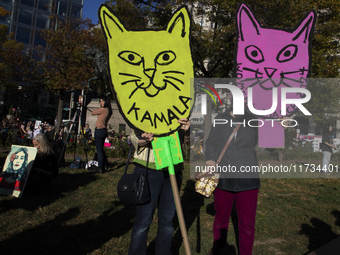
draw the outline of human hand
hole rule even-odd
[[[199,180],[200,178],[200,176],[210,175],[208,174],[212,173],[211,171],[211,167],[215,167],[216,165],[215,161],[211,160],[207,160],[209,161],[206,161],[206,172],[201,174],[200,173],[196,173],[196,180]]]
[[[184,118],[180,119],[177,121],[177,122],[181,124],[182,124],[181,127],[181,129],[184,129],[182,130],[187,131],[190,127],[190,121],[188,119]]]
[[[216,164],[215,161],[211,160],[207,160],[209,161],[206,161],[206,167],[213,166],[215,167]]]
[[[149,142],[153,141],[153,135],[155,134],[151,133],[146,133],[148,132],[144,133],[140,136],[146,141]]]
[[[16,154],[14,153],[12,153],[10,157],[10,161],[14,161]]]

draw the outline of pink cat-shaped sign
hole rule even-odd
[[[273,88],[278,88],[277,95],[278,102],[276,110],[272,114],[263,116],[258,116],[264,119],[268,118],[273,119],[284,117],[281,113],[281,88],[290,87],[307,88],[307,78],[310,77],[311,69],[311,46],[316,20],[316,12],[313,10],[308,12],[294,29],[262,27],[251,10],[246,4],[242,3],[238,8],[236,17],[237,33],[237,39],[234,63],[234,75],[237,79],[237,86],[243,91],[246,101],[248,96],[247,88],[252,87],[253,95],[252,97],[253,107],[258,110],[266,110],[272,107]],[[276,122],[265,121],[267,124],[259,128],[259,147],[274,148],[284,147],[284,131],[280,124]],[[286,116],[290,116],[297,111],[297,107],[293,104],[287,105]],[[287,97],[291,99],[299,99],[303,96],[299,93],[290,93]]]

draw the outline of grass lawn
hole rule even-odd
[[[106,173],[102,174],[91,173],[84,169],[75,169],[67,167],[60,169],[60,175],[54,182],[49,192],[44,194],[33,194],[25,193],[21,199],[4,196],[0,196],[0,244],[1,254],[127,254],[134,217],[134,207],[121,204],[117,198],[116,185],[123,172],[125,161],[115,161],[118,166]],[[266,255],[281,254],[305,254],[330,241],[340,235],[340,179],[325,178],[323,179],[263,179],[259,195],[256,225],[256,233],[254,249],[254,254]],[[194,180],[189,178],[189,167],[187,164],[181,189],[181,197],[192,254],[206,254],[211,247],[213,238],[212,229],[214,215],[213,198],[207,199],[194,192]],[[228,238],[229,246],[225,254],[236,254],[235,235],[235,214],[230,222],[230,230]],[[148,242],[149,253],[153,254],[154,242],[157,230],[157,212],[149,231]],[[178,227],[174,235],[173,254],[185,254],[181,239],[180,229]],[[133,165],[128,168],[132,171]]]

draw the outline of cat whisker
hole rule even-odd
[[[247,87],[252,87],[260,83],[260,79],[258,78],[248,78],[240,81],[243,83],[244,82],[255,81],[255,82],[251,84],[246,86]]]
[[[258,68],[257,70],[248,68],[246,67],[244,67],[243,70],[256,73],[256,75],[263,75],[263,73],[259,72]],[[255,77],[258,78],[262,78],[260,77]]]
[[[140,81],[140,79],[137,79],[133,80],[129,80],[121,83],[121,85],[126,85],[127,83]]]
[[[137,90],[141,88],[140,87],[144,85],[144,83],[139,84],[141,85],[137,85],[137,86],[131,93],[129,97],[129,100]]]
[[[301,72],[299,71],[293,71],[289,72],[282,72],[280,73],[281,77],[285,77],[285,75],[290,74],[295,74]]]
[[[184,75],[185,73],[178,71],[166,71],[162,72],[162,74],[173,73],[180,74]]]
[[[119,75],[129,76],[134,77],[136,78],[141,79],[141,77],[131,74],[127,73],[119,73]]]
[[[292,87],[292,86],[283,81],[282,84],[287,87]]]
[[[175,85],[175,84],[168,80],[164,79],[163,80],[163,81],[168,83],[172,85],[173,87],[179,91],[181,91],[178,86]]]
[[[247,78],[242,80],[241,81],[241,82],[245,82],[255,80],[260,81],[261,78]]]
[[[267,87],[263,86],[263,84],[269,81],[271,81],[275,88],[276,87],[280,84],[276,84],[272,79],[268,78],[263,80],[259,83],[259,84],[261,88],[265,90],[270,90],[274,88],[272,87]]]
[[[181,80],[171,76],[164,76],[167,78],[173,79],[181,83],[182,84],[183,84],[185,83]]]
[[[303,82],[299,80],[291,78],[289,78],[285,77],[283,82],[281,83],[284,85],[288,87],[296,87],[294,83],[298,83],[297,84],[299,87]],[[289,85],[286,81],[285,83],[285,80],[288,80],[293,82],[290,84]]]

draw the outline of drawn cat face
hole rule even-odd
[[[306,88],[307,84],[307,79],[310,75],[311,61],[311,45],[313,33],[316,21],[316,13],[312,10],[306,15],[294,29],[270,28],[261,27],[259,23],[247,5],[241,4],[237,13],[237,33],[236,58],[234,71],[237,78],[237,86],[242,89],[246,99],[248,97],[247,88],[252,86],[253,92],[253,104],[255,109],[259,110],[270,109],[272,105],[272,88],[278,87],[278,106],[272,115],[263,117],[277,118],[282,117],[280,109],[281,101],[281,88],[286,87],[299,87]],[[296,107],[294,104],[287,106],[287,116],[292,115]],[[288,98],[292,99],[297,98],[301,98],[301,94],[295,93],[289,93]]]
[[[179,128],[178,119],[189,117],[194,98],[193,89],[190,79],[194,77],[189,38],[190,28],[190,19],[187,11],[184,7],[175,13],[165,30],[155,31],[127,31],[119,20],[106,5],[102,5],[99,10],[99,16],[107,42],[109,57],[109,71],[111,80],[120,111],[129,125],[145,132],[151,132],[158,136],[172,133]]]

